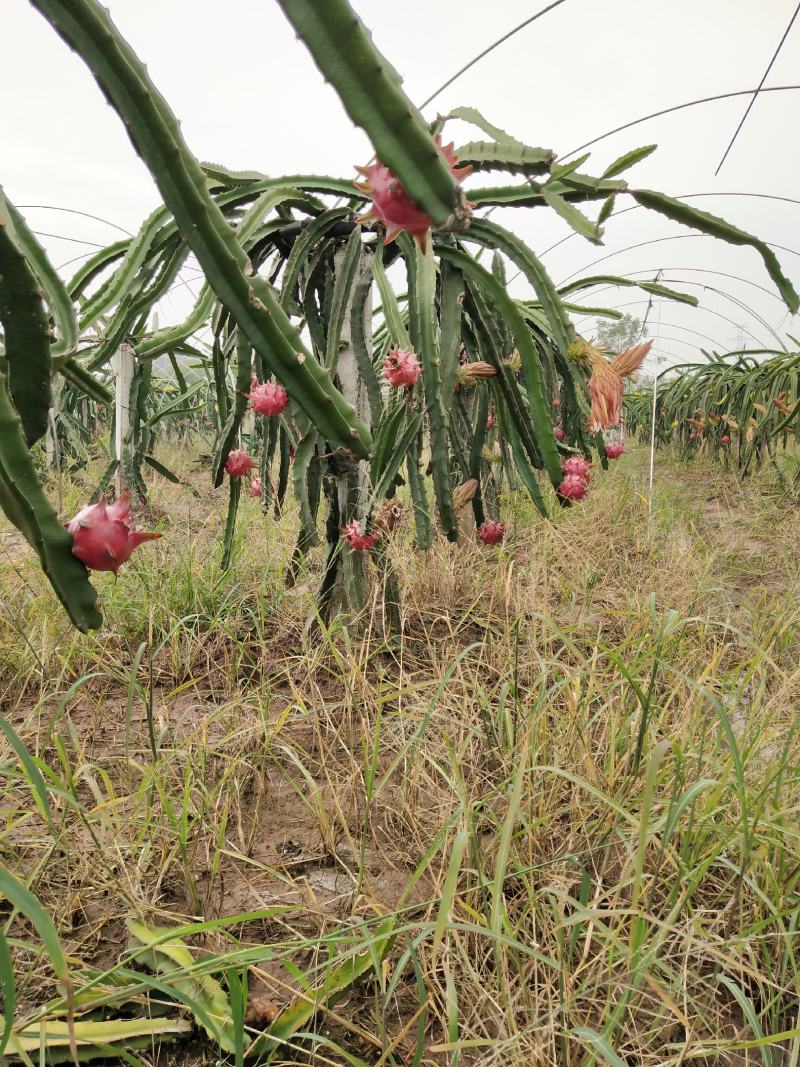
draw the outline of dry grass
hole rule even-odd
[[[598,481],[589,499],[545,526],[517,497],[506,502],[513,535],[502,550],[438,543],[426,557],[410,550],[410,530],[400,529],[391,548],[403,592],[403,633],[387,641],[372,627],[307,631],[312,579],[287,592],[280,578],[292,548],[293,517],[276,524],[247,501],[234,565],[224,576],[218,568],[222,494],[195,499],[163,482],[153,488],[152,509],[166,536],[141,550],[117,580],[98,578],[108,626],[89,637],[73,634],[25,553],[9,542],[2,568],[1,689],[5,717],[37,760],[49,788],[54,821],[50,827],[32,800],[31,780],[10,748],[5,748],[2,860],[51,914],[80,983],[118,963],[130,914],[165,925],[248,915],[194,934],[209,969],[223,976],[246,945],[251,1005],[264,1019],[355,949],[374,944],[381,916],[397,916],[390,955],[303,1029],[316,1036],[292,1040],[272,1053],[272,1063],[662,1065],[692,1062],[797,1066],[798,1058],[798,800],[798,516],[786,503],[711,471],[663,469],[649,544],[639,460],[632,454]],[[11,913],[21,1016],[57,993],[33,930]],[[196,1040],[166,1062],[213,1062],[216,1050]],[[78,501],[82,487],[65,485],[65,512]]]

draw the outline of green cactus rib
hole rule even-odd
[[[430,432],[431,459],[434,489],[441,525],[449,541],[457,541],[459,533],[457,517],[452,498],[452,482],[450,470],[447,421],[442,394],[439,342],[436,317],[436,289],[437,271],[432,246],[424,252],[414,245],[415,258],[409,265],[409,271],[415,271],[414,298],[410,305],[421,344],[419,352],[422,365],[422,380]]]
[[[560,298],[593,287],[603,285],[611,287],[637,287],[648,293],[696,307],[699,303],[698,298],[690,294],[675,290],[657,283],[643,281],[612,275],[596,275],[580,278],[556,290]]]
[[[147,258],[154,237],[166,220],[168,213],[164,207],[160,207],[149,216],[127,249],[120,265],[107,283],[86,300],[81,310],[80,327],[81,332],[87,330],[106,312],[116,304],[129,287]]]
[[[249,338],[237,329],[236,334],[236,392],[229,416],[221,432],[219,446],[215,449],[212,478],[214,487],[221,486],[224,476],[224,465],[238,437],[243,416],[247,410],[252,368],[252,351]]]
[[[556,486],[562,482],[561,465],[549,410],[543,386],[542,372],[538,353],[529,329],[516,303],[490,273],[467,254],[461,251],[443,246],[439,251],[478,284],[488,300],[496,309],[511,331],[522,361],[522,368],[526,383],[529,408],[537,447],[551,482]]]
[[[549,331],[558,347],[564,352],[576,335],[554,284],[541,263],[529,247],[515,235],[492,221],[482,219],[475,220],[466,238],[489,248],[501,250],[521,269],[534,289],[549,323]]]
[[[281,282],[281,306],[287,309],[292,298],[296,284],[309,253],[314,245],[324,236],[333,224],[349,217],[351,212],[345,208],[335,208],[325,212],[311,222],[296,239],[285,265]]]
[[[184,142],[177,121],[138,58],[116,30],[108,15],[95,0],[31,0],[32,4],[86,63],[106,96],[125,124],[132,143],[149,169],[185,240],[197,257],[210,285],[279,379],[310,418],[331,443],[367,459],[371,449],[371,435],[310,353],[305,351],[298,331],[292,326],[268,285],[256,287],[247,255],[209,191],[207,178]]]
[[[337,92],[351,120],[367,133],[380,160],[395,173],[407,194],[430,216],[436,226],[442,226],[455,216],[457,220],[465,215],[463,196],[420,113],[402,90],[400,77],[374,45],[368,32],[346,0],[277,0],[286,16],[308,48],[317,66]]]
[[[423,550],[428,550],[431,546],[433,538],[433,524],[430,509],[430,503],[424,479],[420,471],[420,465],[422,450],[422,437],[421,428],[418,434],[410,444],[406,455],[408,482],[413,508],[415,523],[415,534],[417,547]]]
[[[62,375],[74,386],[90,398],[98,403],[111,405],[114,398],[110,391],[76,360],[68,360],[61,369]]]
[[[38,282],[15,238],[12,224],[0,205],[0,320],[4,333],[5,357],[8,373],[8,386],[15,408],[19,415],[27,444],[32,445],[46,433],[51,399],[51,355],[49,323]]]
[[[535,437],[529,409],[514,373],[504,361],[502,342],[497,317],[493,315],[477,283],[473,281],[468,284],[467,301],[476,330],[481,339],[480,347],[483,357],[494,366],[498,373],[490,382],[493,393],[501,395],[506,409],[515,427],[532,466],[537,469],[542,468],[542,459]]]
[[[78,331],[74,307],[62,280],[50,262],[44,250],[16,208],[5,196],[0,187],[0,219],[5,218],[13,234],[13,239],[26,260],[42,291],[55,323],[56,338],[51,347],[51,355],[55,361],[59,357],[63,360],[69,359],[77,349]]]
[[[72,301],[78,300],[87,286],[100,274],[112,264],[123,257],[131,244],[131,238],[125,238],[107,246],[91,256],[85,262],[75,273],[66,285],[67,293]]]
[[[5,376],[0,373],[0,505],[7,516],[36,551],[46,575],[74,624],[83,632],[101,625],[102,617],[97,607],[97,593],[89,582],[86,568],[72,553],[72,537],[62,525],[38,481],[31,457],[23,437],[19,419],[13,407]]]
[[[691,206],[682,201],[651,190],[633,189],[629,191],[640,206],[659,213],[676,222],[732,244],[749,246],[757,251],[788,309],[795,315],[800,309],[800,299],[789,279],[785,276],[773,251],[765,242],[731,224],[719,217]]]

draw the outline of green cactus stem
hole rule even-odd
[[[371,436],[332,384],[329,375],[305,349],[299,333],[281,309],[270,286],[251,274],[251,266],[243,247],[209,191],[207,178],[183,139],[177,120],[149,77],[142,63],[116,30],[107,12],[94,0],[30,0],[64,40],[81,56],[125,125],[132,143],[147,165],[181,233],[201,264],[211,287],[279,379],[321,432],[334,444],[367,458],[371,450]]]
[[[96,592],[89,581],[86,568],[72,553],[72,537],[61,523],[38,481],[31,457],[24,439],[19,418],[13,407],[5,375],[0,374],[0,505],[8,518],[20,531],[37,553],[43,570],[74,624],[83,632],[102,624]]]
[[[428,214],[436,226],[443,226],[452,219],[457,223],[466,219],[467,213],[463,197],[423,118],[402,89],[400,77],[374,45],[368,32],[346,0],[278,0],[283,11],[311,53],[317,66],[337,92],[351,120],[367,133],[380,160],[395,173],[407,194]]]

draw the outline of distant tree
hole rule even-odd
[[[599,322],[597,330],[597,339],[599,344],[605,347],[606,351],[614,354],[624,351],[638,343],[647,336],[646,329],[643,329],[641,320],[636,316],[625,313],[620,320],[606,320]]]

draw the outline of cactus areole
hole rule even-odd
[[[130,494],[126,493],[111,505],[101,502],[83,508],[66,527],[73,538],[72,553],[89,568],[95,570],[116,572],[121,565],[128,560],[137,546],[148,541],[158,539],[161,535],[156,532],[137,530],[130,508]]]
[[[424,252],[427,245],[427,236],[432,224],[431,218],[408,196],[396,175],[379,160],[367,166],[356,168],[365,181],[354,183],[358,190],[368,195],[373,200],[370,209],[358,218],[359,222],[376,220],[384,224],[386,231],[385,244],[391,243],[402,231],[410,233]],[[444,157],[454,178],[460,183],[473,171],[471,165],[459,166],[452,143],[442,147],[441,140],[437,135],[436,141],[441,153]]]

